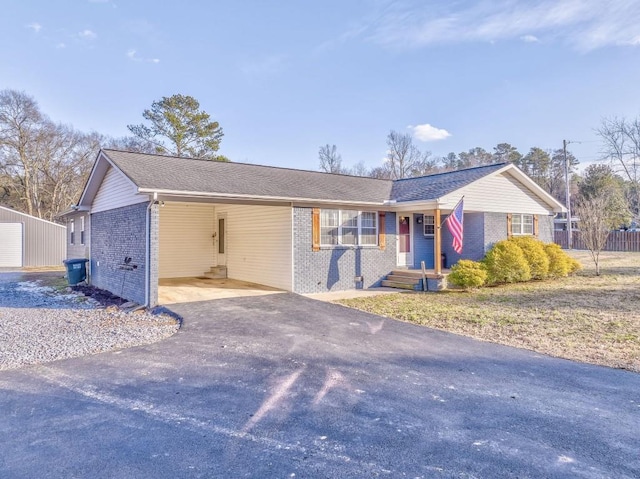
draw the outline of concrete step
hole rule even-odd
[[[227,267],[225,266],[214,266],[212,267],[211,267],[209,272],[205,272],[202,276],[211,279],[226,279],[227,277]]]
[[[397,281],[387,280],[382,280],[382,286],[387,287],[400,289],[413,290],[415,291],[418,287],[416,284]]]

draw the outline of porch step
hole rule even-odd
[[[394,270],[389,274],[391,275],[407,277],[419,279],[422,279],[422,271],[420,270],[398,269],[399,270]]]
[[[227,277],[227,267],[225,266],[214,266],[212,267],[211,267],[209,272],[205,272],[202,276],[211,279],[226,279]]]
[[[409,275],[403,274],[399,272],[392,272],[391,274],[387,275],[386,280],[397,282],[405,283],[418,284],[422,279],[422,275],[418,276]]]
[[[381,281],[382,286],[387,287],[399,289],[413,290],[417,290],[420,286],[420,280],[418,283],[399,281],[385,279]]]

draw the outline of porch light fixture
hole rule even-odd
[[[423,224],[423,216],[418,216],[417,219],[417,224]]]

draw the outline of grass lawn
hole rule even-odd
[[[484,288],[469,292],[455,290],[435,293],[406,293],[342,300],[340,304],[389,317],[484,340],[527,349],[554,356],[640,372],[640,253],[604,252],[601,256],[601,276],[595,276],[595,269],[588,252],[570,253],[583,264],[584,270],[569,278]]]

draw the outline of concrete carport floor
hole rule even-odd
[[[185,278],[172,278],[160,279],[158,287],[158,302],[162,305],[168,305],[178,303],[200,301],[205,301],[217,299],[252,296],[258,296],[270,294],[283,293],[284,291],[267,286],[248,282],[225,278],[226,279],[212,279],[204,277],[189,277]]]
[[[173,309],[184,317],[184,328],[168,340],[152,345],[0,373],[0,477],[139,477],[361,478],[366,477],[475,478],[640,477],[640,374],[571,362],[441,332],[286,293],[174,305]]]

